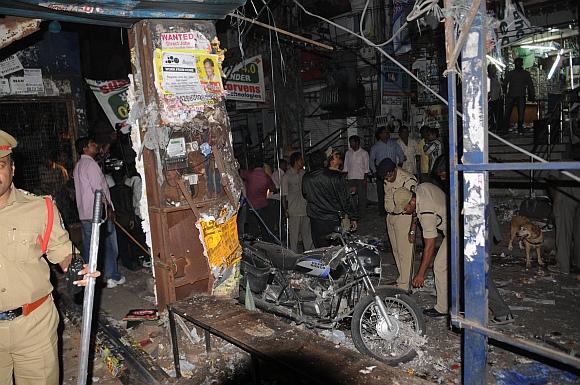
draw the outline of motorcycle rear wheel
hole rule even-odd
[[[411,361],[417,354],[416,349],[420,342],[421,337],[425,332],[425,324],[421,311],[413,299],[407,295],[387,289],[378,289],[377,293],[383,300],[389,316],[397,330],[394,332],[388,329],[385,322],[380,315],[373,296],[367,296],[361,299],[355,308],[351,324],[352,337],[355,347],[362,353],[373,357],[390,365]]]

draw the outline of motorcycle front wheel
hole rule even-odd
[[[423,317],[415,301],[407,295],[387,289],[378,289],[377,293],[384,303],[393,328],[389,329],[387,323],[380,314],[374,298],[370,296],[364,296],[355,307],[351,324],[352,337],[355,347],[362,353],[373,357],[390,365],[395,365],[399,363],[409,361],[415,357],[417,348],[422,342],[425,331],[425,325]]]

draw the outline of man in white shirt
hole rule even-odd
[[[358,208],[359,216],[362,216],[363,211],[366,207],[367,201],[367,174],[369,174],[369,156],[368,152],[360,147],[360,138],[356,135],[354,135],[349,138],[350,149],[346,152],[345,157],[343,172],[347,173],[347,177],[349,188],[357,193],[358,199]]]
[[[409,137],[409,128],[406,126],[401,126],[399,133],[399,138],[397,141],[399,145],[405,154],[406,158],[401,168],[409,173],[413,175],[417,175],[417,156],[419,156],[418,148],[417,143],[414,139]]]

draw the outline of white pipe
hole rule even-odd
[[[556,59],[553,64],[548,74],[547,80],[548,79],[549,81],[552,77],[558,65],[561,58],[561,53],[563,52],[562,48],[558,53]]]
[[[571,89],[573,89],[575,88],[574,81],[573,60],[572,52],[571,51],[569,56],[570,72],[570,77]]]
[[[521,48],[529,49],[544,50],[548,51],[557,50],[557,48],[553,47],[546,46],[532,45],[522,45]]]
[[[505,70],[506,65],[499,60],[489,55],[486,55],[487,59],[493,64],[494,64],[499,71],[503,72],[504,68]]]

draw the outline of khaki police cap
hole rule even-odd
[[[15,138],[7,132],[0,130],[0,157],[3,157],[8,155],[11,153],[13,148],[17,147],[17,142]]]

